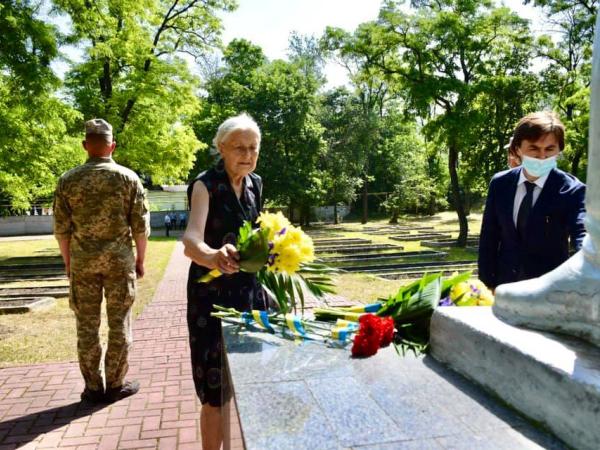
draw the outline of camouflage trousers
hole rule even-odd
[[[106,389],[121,386],[128,369],[128,354],[132,343],[131,316],[131,308],[135,299],[136,278],[135,271],[130,265],[117,269],[113,266],[103,270],[95,270],[93,262],[86,268],[72,268],[70,279],[70,307],[75,312],[77,327],[77,345],[79,365],[86,385],[89,389],[98,390],[104,388],[100,366],[102,351],[99,333],[103,292],[105,297],[109,331],[107,348],[105,358],[105,367]]]

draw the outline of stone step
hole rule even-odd
[[[55,298],[51,297],[16,297],[14,298],[0,298],[0,315],[3,314],[26,313],[33,310],[46,309],[52,307],[55,303]]]
[[[337,268],[345,271],[354,272],[375,272],[379,273],[388,272],[397,272],[401,270],[419,270],[423,269],[429,271],[441,267],[449,267],[471,265],[476,265],[476,261],[470,260],[462,260],[458,261],[435,261],[413,262],[386,264],[377,264],[357,266],[342,266]],[[448,254],[441,252],[432,252],[438,257],[444,257]],[[414,255],[417,256],[423,257],[423,255]],[[423,253],[427,252],[430,253],[429,251],[423,251]],[[408,254],[412,252],[404,252]]]
[[[58,271],[49,272],[33,273],[8,273],[0,274],[0,283],[16,282],[23,281],[53,281],[62,280],[67,278],[63,268],[62,270]]]
[[[457,247],[457,239],[435,239],[433,240],[427,240],[421,241],[421,246],[436,247]],[[479,242],[479,237],[469,237],[467,240],[467,245],[473,245],[478,246]]]
[[[361,253],[350,255],[342,256],[326,257],[322,258],[324,262],[331,263],[356,262],[378,260],[401,259],[401,258],[417,256],[443,256],[441,255],[432,255],[428,253],[424,255],[422,253],[412,252],[393,252],[389,253]]]
[[[566,443],[574,448],[596,450],[600,447],[600,348],[573,338],[519,328],[506,324],[494,316],[491,307],[449,307],[435,310],[431,323],[431,352],[434,357],[483,387],[525,415],[551,430]]]
[[[316,249],[318,253],[357,253],[363,251],[372,251],[393,249],[396,250],[401,250],[405,247],[391,244],[354,244],[352,245],[342,245],[324,246],[320,246]]]
[[[52,269],[60,269],[64,270],[64,264],[61,262],[35,263],[27,264],[12,264],[6,263],[6,259],[0,266],[0,271],[5,272],[13,272],[30,271]],[[16,258],[10,259],[15,260]]]
[[[313,239],[313,242],[316,247],[322,246],[337,245],[356,244],[361,243],[365,244],[373,241],[361,238],[345,238],[343,239]]]
[[[0,288],[0,298],[30,297],[64,297],[69,295],[69,286],[35,286],[33,287],[5,288]]]
[[[388,237],[393,240],[400,241],[416,241],[436,239],[451,239],[451,234],[437,233],[429,233],[425,234],[416,234],[396,235]]]
[[[377,277],[391,280],[412,279],[422,278],[426,273],[440,273],[444,276],[450,276],[454,273],[458,272],[459,273],[467,271],[471,271],[474,276],[478,273],[476,264],[471,265],[441,266],[434,266],[426,269],[402,271],[403,272],[388,272],[380,274],[375,274]]]

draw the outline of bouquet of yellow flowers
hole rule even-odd
[[[298,271],[302,263],[312,262],[314,259],[314,248],[312,239],[301,230],[301,228],[293,226],[285,216],[280,212],[275,214],[271,213],[261,213],[257,221],[260,225],[260,230],[267,233],[268,247],[267,270],[271,272],[284,272],[291,275]]]
[[[253,229],[252,224],[246,220],[238,232],[237,247],[240,257],[239,264],[242,271],[253,273],[258,272],[265,267],[268,271],[277,273],[281,272],[291,275],[295,274],[303,263],[308,263],[314,261],[314,248],[312,239],[299,228],[292,225],[282,213],[261,213],[258,218],[259,228]],[[222,275],[218,269],[214,269],[200,279],[200,282],[206,283]]]
[[[450,292],[449,298],[455,306],[492,306],[494,302],[494,297],[491,291],[479,280],[471,280],[459,283],[453,286]]]

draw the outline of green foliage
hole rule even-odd
[[[10,203],[10,210],[2,209],[0,213],[18,212],[27,209],[33,201],[45,198],[52,194],[57,177],[64,171],[72,167],[73,163],[84,159],[84,153],[78,140],[69,135],[81,118],[80,114],[54,95],[59,82],[50,69],[50,63],[57,55],[57,41],[56,30],[36,17],[36,9],[30,1],[8,1],[0,5],[0,106],[0,193],[1,203]]]
[[[527,22],[506,8],[496,8],[484,0],[428,2],[417,2],[418,9],[413,13],[402,8],[402,2],[384,1],[378,22],[360,25],[351,45],[343,45],[340,51],[368,61],[369,74],[377,74],[377,68],[390,88],[403,95],[407,111],[427,119],[423,132],[426,138],[448,152],[448,168],[453,206],[459,217],[460,229],[459,242],[464,243],[468,232],[464,194],[470,188],[458,173],[461,155],[477,151],[478,141],[470,140],[467,132],[476,121],[493,121],[494,116],[481,118],[482,113],[494,111],[482,109],[475,115],[473,105],[479,94],[489,89],[492,80],[505,77],[518,78],[526,74],[530,53],[531,40]],[[344,41],[343,33],[336,32],[331,37],[336,42]]]
[[[319,84],[315,77],[302,71],[300,65],[279,60],[268,62],[259,48],[244,40],[233,40],[225,50],[225,64],[205,85],[207,96],[196,119],[194,128],[200,141],[207,143],[211,142],[219,124],[228,117],[246,110],[258,123],[262,131],[261,151],[257,171],[265,180],[264,197],[279,204],[294,205],[307,208],[316,203],[324,191],[322,172],[318,165],[319,157],[324,152],[323,130],[316,117],[317,91]],[[209,161],[200,157],[193,173],[206,169]]]
[[[447,296],[454,285],[466,281],[471,277],[472,273],[468,271],[445,279],[439,274],[425,274],[422,278],[400,288],[396,294],[383,301],[383,306],[376,314],[380,316],[390,316],[394,318],[397,331],[394,343],[397,351],[404,354],[409,350],[417,354],[427,351],[429,343],[429,326],[433,311],[437,308],[441,298]]]
[[[331,278],[332,274],[336,273],[336,269],[327,266],[319,263],[306,263],[301,266],[300,270],[293,275],[289,275],[285,273],[278,273],[270,272],[265,268],[257,273],[257,277],[259,282],[276,302],[278,310],[283,314],[292,312],[296,313],[299,308],[303,314],[305,301],[304,292],[308,291],[318,298],[328,293],[334,292],[334,284]]]
[[[536,43],[536,52],[549,63],[541,74],[543,91],[549,104],[560,113],[567,129],[565,155],[562,168],[585,180],[586,174],[589,125],[589,87],[591,80],[591,64],[594,20],[600,4],[598,0],[586,2],[571,0],[540,0],[533,3],[545,9],[549,15],[550,22],[561,37],[559,40],[547,35],[540,36]]]
[[[0,67],[3,71],[8,69],[11,77],[19,81],[19,90],[38,92],[49,86],[56,86],[58,81],[50,67],[51,61],[58,56],[57,33],[55,28],[36,17],[39,6],[36,2],[28,0],[7,0],[0,4],[0,53]]]
[[[218,10],[231,10],[235,4],[229,0],[212,0],[208,2],[193,0],[180,1],[156,0],[97,1],[88,6],[81,0],[55,0],[55,5],[60,12],[68,14],[73,23],[73,32],[68,41],[85,46],[85,58],[82,63],[75,65],[67,75],[66,86],[76,105],[85,117],[103,117],[113,124],[119,148],[116,157],[120,162],[143,174],[151,176],[155,183],[173,182],[185,179],[193,163],[195,152],[205,147],[197,141],[191,127],[191,119],[199,107],[196,92],[200,82],[191,73],[181,55],[185,53],[200,58],[212,47],[218,44],[221,23],[217,16]]]
[[[239,230],[237,241],[237,249],[240,255],[240,266],[242,270],[253,273],[258,272],[267,262],[269,254],[269,242],[268,240],[269,230],[260,228],[253,229],[251,222],[245,221],[243,226]]]

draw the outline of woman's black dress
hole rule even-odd
[[[202,404],[208,403],[212,406],[220,406],[231,397],[226,366],[224,364],[221,325],[221,321],[210,316],[213,304],[234,308],[240,311],[247,311],[253,309],[265,309],[265,295],[254,274],[240,272],[230,275],[222,275],[209,283],[197,283],[198,279],[210,270],[193,262],[190,267],[187,288],[188,303],[187,314],[193,378],[197,394]],[[195,182],[202,181],[209,192],[209,210],[203,239],[210,247],[217,249],[228,243],[235,245],[238,230],[246,219],[255,223],[261,208],[262,183],[259,176],[253,173],[246,176],[243,182],[241,199],[235,195],[221,159],[216,166],[200,174],[188,187],[188,199],[191,206],[191,196]]]

